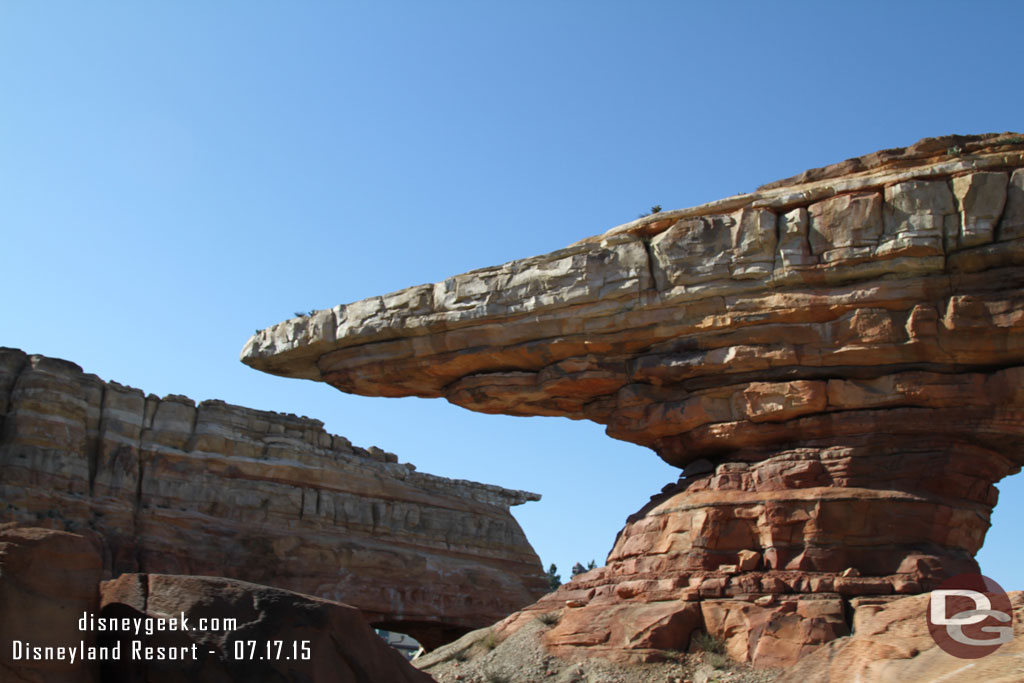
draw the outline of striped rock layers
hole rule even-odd
[[[377,448],[363,449],[325,432],[320,421],[244,408],[219,401],[196,403],[183,396],[156,397],[85,373],[71,362],[0,348],[0,520],[101,535],[108,575],[132,572],[221,576],[270,585],[354,605],[373,623],[405,632],[432,646],[489,623],[534,600],[547,587],[539,561],[508,508],[540,497],[535,494],[424,474]]]
[[[695,208],[655,214],[546,255],[512,262],[286,321],[255,335],[243,349],[242,361],[266,372],[327,382],[343,391],[365,395],[441,397],[475,411],[521,415],[558,415],[604,423],[610,436],[649,447],[684,473],[627,522],[604,567],[581,576],[536,609],[569,603],[580,616],[563,619],[548,637],[553,647],[625,653],[684,648],[692,628],[705,628],[728,640],[732,656],[779,666],[846,631],[846,601],[855,596],[916,594],[975,564],[998,494],[992,485],[1024,463],[1024,136],[1008,134],[923,140],[910,148],[879,152]]]

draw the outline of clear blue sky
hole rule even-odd
[[[513,509],[545,564],[556,563],[566,576],[574,561],[603,560],[625,518],[677,474],[649,451],[606,438],[598,425],[551,418],[512,418],[474,414],[438,400],[356,398],[312,382],[268,376],[242,366],[237,354],[252,331],[292,316],[558,248],[636,217],[657,202],[669,210],[714,200],[814,167],[935,135],[1024,129],[1021,40],[1024,6],[1018,2],[791,3],[577,2],[0,2],[0,252],[6,291],[0,303],[0,344],[73,360],[90,372],[161,395],[176,393],[316,417],[360,446],[379,445],[428,472],[538,491],[545,500]],[[1024,476],[1007,479],[981,561],[984,571],[1008,588],[1023,589],[1019,523],[1024,517]]]

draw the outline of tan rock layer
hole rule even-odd
[[[0,472],[1,519],[71,530],[94,529],[105,538],[106,569],[114,575],[128,571],[224,576],[269,584],[356,605],[373,621],[414,632],[428,643],[437,643],[501,617],[539,596],[545,584],[540,563],[507,507],[539,498],[536,494],[422,474],[382,450],[356,448],[346,439],[326,433],[318,420],[253,410],[211,400],[197,405],[185,396],[158,397],[86,374],[75,364],[0,348]]]
[[[607,425],[611,436],[649,446],[675,465],[722,448],[734,432],[754,433],[771,446],[780,440],[772,426],[750,431],[750,423],[779,423],[805,415],[824,415],[823,431],[840,421],[863,422],[856,410],[880,406],[872,396],[853,401],[842,381],[893,381],[908,371],[949,374],[977,368],[1011,367],[1021,363],[1024,291],[1024,169],[1020,154],[987,153],[969,163],[1004,170],[971,172],[967,165],[954,177],[915,179],[934,167],[901,171],[909,179],[886,186],[881,178],[861,178],[858,193],[832,196],[782,214],[750,205],[730,214],[684,217],[656,234],[612,230],[603,240],[359,302],[283,323],[252,338],[242,360],[263,370],[324,380],[345,391],[374,395],[442,396],[459,405],[484,412],[587,418]],[[887,404],[936,408],[933,397],[892,395]],[[790,251],[786,234],[799,235]]]
[[[703,616],[724,637],[746,639],[732,654],[777,665],[801,654],[754,644],[752,632],[805,628],[759,599],[788,594],[797,615],[805,599],[833,605],[828,617],[797,640],[816,645],[842,632],[843,601],[855,595],[915,594],[960,571],[977,570],[972,558],[982,543],[997,494],[992,485],[1024,464],[1024,136],[1005,134],[934,139],[814,171],[745,195],[641,219],[547,255],[512,262],[290,320],[254,335],[241,353],[243,362],[267,372],[328,382],[343,391],[365,395],[443,397],[470,410],[517,415],[558,415],[604,423],[610,436],[650,447],[687,475],[627,522],[604,567],[565,599],[586,605],[575,640],[552,644],[619,651],[647,647],[648,636],[617,635],[618,613],[666,601],[739,600],[724,618]],[[662,615],[671,624],[693,621]]]

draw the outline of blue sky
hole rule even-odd
[[[717,199],[814,167],[935,135],[1024,130],[1020,42],[1024,6],[1017,2],[921,3],[447,2],[181,2],[93,3],[0,1],[0,227],[6,295],[0,303],[0,344],[73,360],[89,372],[161,395],[177,393],[315,417],[361,446],[379,445],[428,472],[538,491],[545,500],[513,509],[545,564],[557,563],[565,577],[574,561],[603,560],[623,522],[677,473],[647,450],[606,438],[598,425],[557,419],[481,416],[437,400],[356,398],[312,382],[271,377],[239,364],[238,353],[252,331],[305,312],[556,249],[634,218],[656,203],[670,210]],[[1023,588],[1018,523],[1024,516],[1024,476],[1007,479],[981,559],[983,571],[1008,588]]]

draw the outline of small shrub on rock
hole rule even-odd
[[[496,648],[499,643],[497,636],[495,635],[493,631],[490,631],[479,641],[482,647],[487,650],[492,650]]]
[[[710,653],[724,655],[725,651],[725,644],[723,640],[719,639],[704,631],[696,631],[692,637],[692,641],[697,649]]]
[[[537,621],[545,625],[550,626],[557,624],[560,618],[560,613],[556,611],[552,612],[544,613],[537,617]]]

